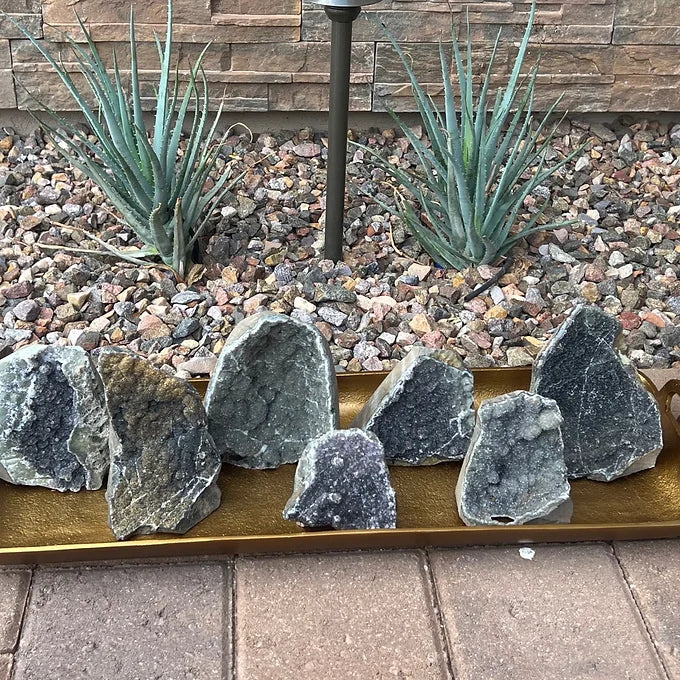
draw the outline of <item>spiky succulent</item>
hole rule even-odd
[[[549,122],[561,98],[556,101],[535,126],[533,113],[537,66],[533,68],[523,84],[519,80],[533,25],[536,4],[533,0],[528,23],[506,88],[496,89],[491,111],[489,107],[491,78],[500,39],[499,31],[478,96],[474,95],[471,33],[467,24],[467,53],[464,62],[454,26],[452,30],[452,51],[456,69],[460,104],[457,108],[450,72],[450,61],[441,41],[439,51],[443,83],[444,107],[441,111],[419,82],[409,58],[384,24],[383,29],[401,60],[410,80],[416,105],[430,144],[419,138],[392,110],[388,111],[403,130],[420,160],[416,171],[408,171],[394,165],[373,149],[360,145],[387,173],[395,186],[395,204],[382,206],[400,218],[437,263],[458,269],[493,262],[506,253],[521,239],[536,231],[558,227],[572,222],[541,224],[540,220],[548,204],[547,200],[518,232],[512,230],[525,199],[535,188],[578,153],[578,149],[550,167],[546,167],[545,153],[553,138],[556,126],[550,129]],[[533,166],[538,166],[529,179],[522,179]]]
[[[165,44],[155,35],[160,64],[160,76],[156,89],[155,116],[152,133],[147,127],[142,108],[134,16],[131,7],[129,34],[130,47],[129,90],[124,86],[122,73],[114,52],[111,74],[106,68],[90,32],[76,12],[76,19],[86,42],[86,49],[64,32],[61,36],[71,49],[78,69],[94,97],[95,106],[90,106],[71,75],[46,47],[15,21],[17,26],[39,51],[59,76],[81,111],[94,136],[88,136],[82,129],[48,107],[42,106],[52,121],[39,120],[59,151],[71,164],[97,183],[123,219],[148,248],[136,252],[137,258],[156,255],[183,276],[188,269],[195,243],[208,224],[211,212],[239,178],[233,178],[228,167],[209,190],[205,190],[206,182],[215,168],[226,139],[226,134],[213,142],[224,105],[222,100],[212,124],[208,124],[209,98],[208,85],[202,65],[209,44],[203,49],[189,73],[185,91],[180,95],[179,65],[172,69],[172,1],[168,0],[168,12]],[[180,150],[183,128],[189,122],[186,145]],[[123,251],[121,257],[130,259]]]

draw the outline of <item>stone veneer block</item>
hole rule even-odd
[[[81,348],[38,345],[29,345],[0,360],[0,478],[15,484],[42,486],[63,491],[100,488],[109,463],[108,436],[108,422],[101,384],[86,352]]]
[[[516,391],[485,401],[478,410],[477,421],[470,446],[462,465],[456,489],[459,516],[467,525],[485,525],[522,524],[533,521],[569,521],[572,509],[560,427],[562,420],[557,404],[551,399],[524,391]]]
[[[355,418],[353,425],[373,432],[383,444],[388,463],[409,465],[426,465],[462,459],[466,453],[474,425],[473,390],[473,375],[463,368],[461,360],[454,352],[414,347],[390,373]]]
[[[210,430],[224,461],[244,467],[263,469],[296,462],[309,442],[316,437],[339,427],[339,414],[337,382],[330,349],[317,327],[280,314],[260,312],[241,321],[228,337],[210,381],[205,398]]]
[[[601,481],[607,481],[653,467],[663,444],[659,406],[655,399],[644,387],[635,370],[614,348],[622,327],[617,319],[594,306],[580,305],[573,310],[538,356],[532,374],[531,391],[553,399],[557,402],[564,420],[562,430],[565,460],[569,476],[573,478],[584,477]]]
[[[199,394],[192,385],[153,367],[149,362],[126,351],[104,350],[98,354],[98,367],[106,389],[106,402],[111,421],[111,466],[106,496],[109,506],[109,523],[117,539],[123,539],[135,534],[162,532],[184,533],[219,506],[221,494],[217,481],[221,466],[220,457],[208,432],[206,415]]]
[[[295,521],[305,527],[331,527],[335,529],[368,529],[395,528],[397,519],[395,493],[391,485],[382,445],[375,436],[360,429],[336,430],[319,437],[309,443],[302,454],[296,471],[294,491],[283,512],[284,518]]]

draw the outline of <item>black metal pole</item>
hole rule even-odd
[[[328,133],[329,152],[328,152],[325,232],[325,258],[340,262],[342,258],[347,141],[352,30],[352,23],[359,15],[361,7],[334,8],[325,6],[325,11],[332,23],[331,40],[331,62]]]

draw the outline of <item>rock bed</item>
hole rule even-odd
[[[396,220],[389,219],[370,196],[390,202],[392,191],[381,170],[364,160],[362,152],[350,148],[345,262],[338,265],[321,258],[326,140],[306,128],[295,133],[261,134],[252,143],[246,135],[230,137],[225,157],[238,168],[250,168],[238,189],[215,216],[214,232],[200,244],[203,267],[190,287],[159,266],[144,268],[74,251],[99,248],[82,230],[92,232],[119,249],[138,244],[131,232],[117,221],[97,187],[64,163],[42,135],[0,137],[0,353],[34,342],[77,345],[89,350],[106,345],[120,345],[145,355],[165,370],[185,377],[210,373],[229,331],[243,318],[262,307],[314,322],[329,342],[338,371],[391,369],[411,345],[456,349],[468,367],[529,365],[553,330],[578,301],[591,302],[619,317],[624,328],[623,350],[638,367],[680,367],[680,199],[680,126],[622,119],[611,126],[563,121],[549,153],[556,157],[585,142],[585,151],[525,201],[525,220],[549,197],[548,219],[576,218],[578,223],[551,233],[537,234],[514,250],[512,266],[490,290],[467,302],[466,295],[499,271],[488,265],[462,272],[437,268]],[[390,129],[351,136],[374,147],[404,167],[414,167],[417,158],[404,137]],[[79,230],[65,229],[54,223],[68,223]]]

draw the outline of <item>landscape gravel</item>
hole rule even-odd
[[[186,282],[156,263],[144,268],[103,255],[90,233],[121,250],[142,245],[120,220],[95,184],[65,162],[39,131],[22,137],[6,129],[0,136],[0,356],[32,342],[79,346],[89,350],[108,345],[124,346],[149,357],[155,365],[184,377],[209,374],[230,330],[243,318],[264,308],[314,323],[329,342],[337,371],[390,370],[414,345],[457,350],[467,367],[527,366],[574,305],[589,301],[619,318],[624,328],[621,350],[640,368],[680,367],[680,125],[622,118],[609,125],[565,119],[546,154],[549,162],[585,143],[584,151],[526,199],[518,226],[549,200],[545,220],[576,219],[573,225],[537,234],[514,249],[507,271],[474,299],[470,293],[499,274],[501,264],[458,271],[442,268],[432,261],[411,235],[374,200],[393,202],[393,187],[359,148],[349,146],[344,262],[336,263],[322,258],[327,139],[311,129],[230,137],[217,172],[247,170],[243,180],[214,215],[212,228],[199,243],[195,266]],[[415,169],[418,157],[401,131],[385,129],[350,133],[350,139],[370,145],[402,168]]]

